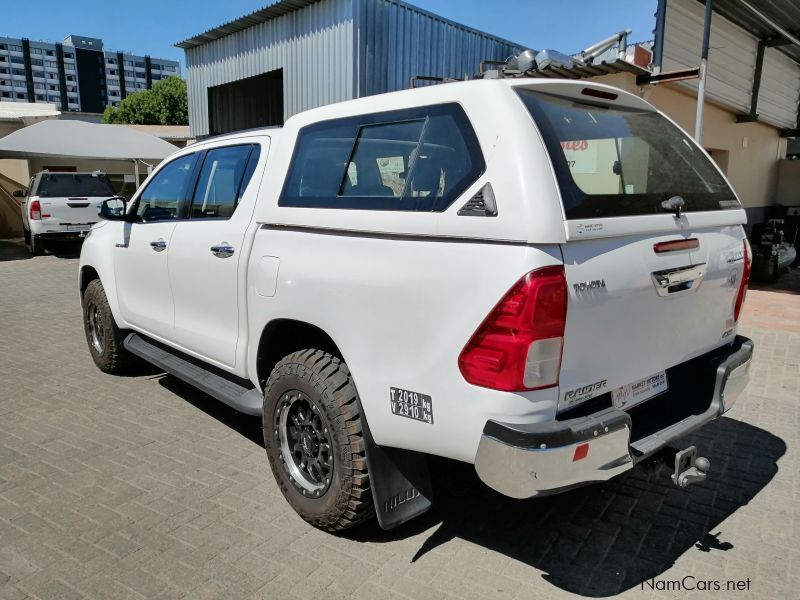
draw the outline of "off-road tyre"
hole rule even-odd
[[[375,515],[373,499],[366,459],[366,447],[357,392],[348,368],[342,360],[322,350],[304,349],[284,357],[273,369],[265,387],[262,423],[265,446],[272,471],[282,493],[294,510],[309,524],[327,531],[338,531],[350,528],[370,519]],[[299,478],[293,476],[287,460],[292,460],[282,442],[293,437],[287,432],[289,417],[285,419],[287,427],[281,428],[281,414],[290,414],[292,407],[298,408],[300,401],[309,406],[315,421],[321,426],[318,448],[325,447],[325,440],[329,440],[331,462],[329,482],[324,489],[312,491],[303,488]],[[307,425],[307,435],[314,437],[315,425]],[[294,463],[296,474],[300,468],[303,453]],[[322,479],[326,479],[323,474],[318,485],[325,485]]]
[[[89,283],[83,295],[82,302],[84,329],[90,353],[96,365],[101,371],[111,374],[120,374],[128,372],[136,362],[136,357],[127,351],[122,344],[127,332],[119,329],[114,320],[104,289],[100,280],[96,279]],[[94,338],[98,325],[103,329],[99,346]]]
[[[43,240],[38,236],[26,230],[25,231],[25,244],[29,251],[32,256],[41,256],[45,254],[45,246]]]

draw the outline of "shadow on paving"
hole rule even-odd
[[[29,260],[33,258],[24,245],[20,243],[4,241],[0,241],[0,262],[22,260]],[[62,259],[71,259],[80,257],[81,247],[81,242],[73,242],[71,243],[52,243],[46,246],[47,253]]]
[[[702,552],[724,552],[734,547],[725,537],[723,521],[757,495],[777,473],[777,462],[787,450],[783,440],[750,424],[724,417],[686,438],[680,446],[697,445],[699,455],[711,459],[709,478],[682,491],[671,484],[667,468],[656,471],[639,467],[606,483],[586,486],[563,494],[535,499],[515,500],[492,491],[479,480],[472,465],[432,456],[430,463],[434,489],[433,510],[391,531],[382,531],[374,521],[339,535],[355,541],[388,543],[413,536],[439,525],[417,550],[412,562],[439,546],[458,537],[544,571],[544,579],[561,589],[593,598],[618,594],[668,570],[683,553],[694,547]],[[261,426],[259,418],[243,415],[173,377],[161,377],[160,385],[262,447]]]

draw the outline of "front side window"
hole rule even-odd
[[[483,172],[485,165],[475,134],[463,110],[457,103],[431,106],[351,117],[318,123],[301,129],[286,182],[279,202],[281,206],[435,212],[442,211],[452,204]]]
[[[661,203],[676,197],[683,199],[683,211],[704,211],[742,208],[732,191],[706,154],[687,138],[685,134],[657,112],[602,104],[590,100],[582,101],[522,89],[517,92],[542,133],[558,179],[567,219],[577,219],[658,214],[668,211]]]
[[[234,211],[252,175],[259,152],[259,145],[238,145],[211,149],[206,153],[193,196],[190,211],[190,219],[207,218],[230,218]],[[248,168],[252,163],[253,169]]]
[[[186,191],[196,156],[194,153],[177,158],[162,168],[148,184],[141,194],[137,202],[137,215],[143,221],[152,221],[169,220],[178,218],[181,201],[186,197]]]

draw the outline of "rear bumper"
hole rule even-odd
[[[671,419],[669,410],[664,411],[663,398],[655,398],[652,402],[663,401],[657,413],[659,428],[653,430],[653,415],[636,416],[641,410],[638,406],[628,412],[611,407],[577,418],[530,424],[508,424],[491,420],[486,423],[475,460],[475,468],[481,479],[492,488],[510,497],[523,498],[560,492],[583,484],[608,480],[662,449],[673,441],[686,435],[715,419],[731,408],[747,385],[754,346],[752,341],[742,336],[737,336],[732,344],[691,362],[691,380],[700,374],[704,382],[697,385],[690,383],[677,390],[677,394],[688,392],[705,396],[699,405],[695,403],[683,414]],[[580,459],[585,448],[577,449],[588,444],[588,453]]]
[[[44,241],[65,241],[80,240],[84,238],[88,235],[89,231],[88,229],[84,231],[45,231],[38,233],[34,232],[37,238]]]

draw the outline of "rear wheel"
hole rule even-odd
[[[135,358],[123,346],[125,333],[117,327],[110,309],[106,295],[99,279],[95,279],[89,283],[84,293],[82,301],[85,333],[90,352],[95,363],[101,371],[111,374],[119,374],[128,371]]]
[[[40,237],[36,235],[29,231],[25,230],[25,243],[28,249],[32,256],[42,256],[45,252],[44,244]]]
[[[265,446],[273,473],[284,496],[295,511],[311,525],[329,531],[350,528],[374,516],[374,508],[366,462],[366,448],[355,388],[347,366],[340,359],[320,350],[306,349],[292,354],[281,360],[272,371],[265,390],[263,420]]]

